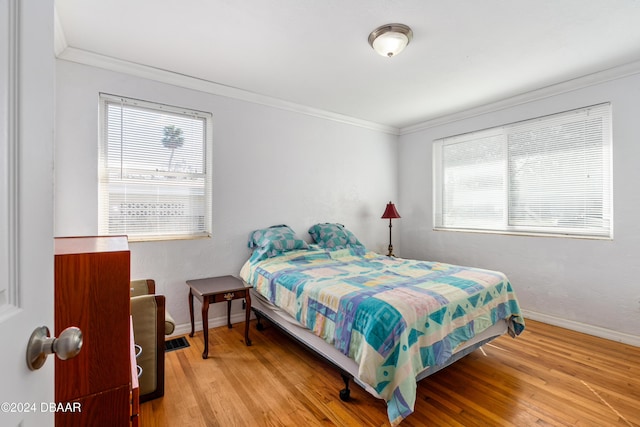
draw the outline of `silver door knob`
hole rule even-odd
[[[43,366],[49,354],[55,353],[58,358],[62,360],[66,360],[74,357],[80,352],[83,342],[83,338],[81,330],[76,327],[69,327],[62,331],[59,337],[50,337],[50,330],[45,326],[41,326],[34,330],[29,340],[27,348],[27,364],[30,370],[36,370]]]

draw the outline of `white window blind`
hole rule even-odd
[[[207,113],[109,95],[100,94],[101,124],[99,158],[99,234],[126,234],[132,240],[187,238],[209,236],[211,232],[212,216],[212,184],[211,161],[212,115]]]
[[[523,233],[534,233],[612,238],[611,106],[607,103],[439,140],[434,142],[434,228]]]

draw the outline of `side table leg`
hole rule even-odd
[[[191,288],[190,287],[189,293],[188,300],[190,316],[191,326],[191,331],[189,335],[191,337],[195,336],[194,335],[194,317],[193,296]]]
[[[208,357],[208,317],[209,301],[209,297],[204,296],[202,304],[202,320],[203,324],[204,346],[204,350],[202,355],[203,359],[207,359]]]
[[[228,300],[227,303],[227,325],[230,330],[232,327],[230,320],[231,302],[231,300]]]
[[[245,299],[246,303],[245,312],[245,342],[247,346],[251,346],[252,345],[251,341],[249,337],[249,326],[251,307],[251,301],[249,293],[247,289]]]

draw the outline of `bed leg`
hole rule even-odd
[[[340,391],[339,395],[341,400],[344,401],[349,401],[350,399],[350,393],[349,384],[350,378],[347,374],[341,373],[342,378],[345,384],[345,388],[341,390]]]
[[[264,326],[261,321],[262,321],[262,317],[258,312],[254,310],[254,312],[256,316],[257,321],[256,328],[258,331],[262,331],[264,330]]]

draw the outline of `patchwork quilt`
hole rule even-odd
[[[396,425],[413,412],[416,396],[416,375],[427,367],[444,364],[460,344],[503,319],[507,320],[510,335],[514,337],[524,330],[524,321],[513,289],[505,275],[499,272],[432,262],[394,258],[353,248],[330,251],[312,246],[308,249],[290,251],[271,258],[247,261],[241,271],[241,277],[274,304],[286,311],[299,322],[359,364],[359,379],[372,386],[387,403],[387,411],[391,425]]]

